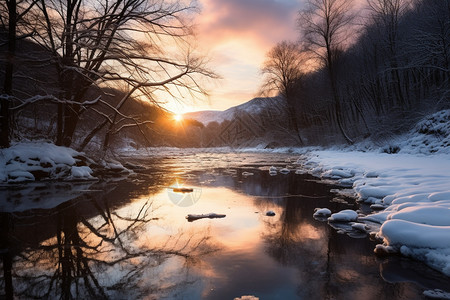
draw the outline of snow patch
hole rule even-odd
[[[92,175],[93,172],[91,168],[87,166],[83,166],[79,167],[73,166],[71,169],[71,178],[76,179],[91,179],[93,178]]]
[[[356,221],[358,217],[358,216],[357,212],[353,210],[347,209],[348,210],[343,210],[337,213],[332,214],[328,219],[328,221],[333,222],[345,222]]]
[[[313,211],[315,211],[313,216],[316,217],[329,217],[331,214],[331,210],[327,208],[317,208]]]
[[[80,180],[88,180],[93,179],[92,175],[92,171],[88,166],[84,166],[88,160],[83,154],[70,148],[57,146],[53,144],[45,142],[23,142],[14,144],[10,148],[0,149],[0,182],[7,183],[16,183],[32,181],[49,180],[69,180],[73,179]]]

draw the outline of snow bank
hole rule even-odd
[[[415,154],[408,153],[388,154],[379,151],[365,152],[360,152],[344,150],[311,151],[306,164],[309,168],[309,172],[317,176],[334,179],[348,187],[348,182],[353,182],[352,187],[358,201],[373,204],[374,208],[381,209],[385,207],[383,211],[374,211],[365,217],[358,217],[356,211],[352,213],[354,220],[341,212],[331,215],[329,221],[353,221],[357,218],[359,222],[375,222],[382,225],[378,232],[378,236],[383,239],[383,245],[377,245],[376,253],[389,253],[396,252],[420,260],[450,276],[450,154],[435,154],[443,151],[438,151],[434,154],[426,156],[421,153]]]
[[[338,150],[312,150],[303,165],[315,176],[334,180],[347,188],[351,186],[357,201],[369,204],[373,211],[365,216],[357,216],[358,222],[369,224],[377,223],[381,225],[376,231],[383,244],[376,247],[375,253],[398,253],[424,262],[430,266],[450,276],[450,110],[445,110],[422,119],[408,134],[396,139],[394,143],[381,149],[363,147],[358,145]],[[345,213],[340,212],[331,215],[329,220],[351,222]],[[397,154],[387,154],[386,148],[398,148]],[[354,229],[367,229],[366,226],[353,224]],[[364,152],[356,150],[364,148]]]
[[[95,178],[92,176],[93,170],[86,164],[92,162],[82,154],[70,148],[57,146],[53,144],[44,142],[24,142],[13,144],[10,148],[0,149],[0,182],[7,183],[16,183],[51,179],[66,180],[89,180]]]
[[[450,109],[446,110],[443,110],[426,117],[422,120],[407,134],[405,139],[401,139],[397,144],[400,153],[443,153],[450,154]]]

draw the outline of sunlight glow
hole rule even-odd
[[[180,114],[175,114],[173,117],[173,119],[177,122],[179,122],[183,120],[183,116]]]

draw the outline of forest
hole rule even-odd
[[[277,95],[285,100],[285,105],[275,100],[273,107],[267,106],[255,114],[237,113],[234,120],[204,124],[194,120],[173,121],[171,113],[163,108],[166,98],[163,92],[178,100],[206,93],[201,84],[202,78],[217,79],[218,75],[208,68],[205,58],[195,52],[189,42],[193,32],[187,20],[197,13],[197,7],[184,5],[180,2],[132,0],[90,2],[72,0],[61,6],[59,1],[3,1],[0,6],[0,46],[2,70],[0,79],[3,84],[1,95],[1,145],[6,148],[11,140],[44,139],[79,150],[98,149],[105,151],[110,147],[125,144],[136,146],[166,146],[189,147],[277,145],[319,145],[345,143],[351,144],[366,138],[378,143],[406,131],[424,115],[449,107],[450,15],[450,0],[369,0],[357,11],[351,1],[337,0],[308,0],[298,13],[297,27],[299,36],[298,41],[281,41],[268,52],[261,70],[264,80],[259,91],[261,95]]]
[[[359,15],[353,14],[351,1],[329,0],[310,0],[299,14],[298,27],[300,34],[299,42],[284,41],[276,45],[267,55],[267,60],[261,71],[266,75],[264,90],[276,89],[286,98],[290,108],[292,123],[299,125],[291,127],[299,133],[299,142],[327,144],[338,141],[350,143],[369,137],[374,141],[381,141],[408,130],[419,119],[425,115],[449,107],[450,17],[450,1],[430,0],[411,1],[407,0],[369,0]]]

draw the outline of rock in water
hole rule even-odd
[[[205,218],[211,218],[209,219],[218,218],[223,218],[227,216],[224,214],[208,213],[210,214],[202,214],[198,215],[194,214],[188,214],[186,217],[186,218],[188,221],[189,222],[193,222],[193,221]]]
[[[280,173],[285,174],[291,173],[289,172],[291,171],[287,168],[282,168],[281,170],[280,168]]]

